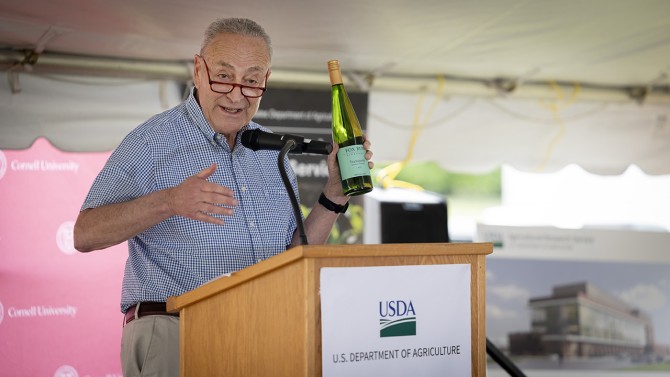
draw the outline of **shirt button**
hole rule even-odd
[[[247,188],[246,186],[242,186],[241,189],[241,190],[244,194],[245,192],[246,194]]]
[[[254,221],[250,221],[249,224],[249,226],[253,228],[254,226],[255,228],[255,223]]]

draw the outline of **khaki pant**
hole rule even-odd
[[[180,361],[179,348],[179,319],[173,316],[159,315],[149,315],[132,321],[124,327],[122,335],[121,352],[122,371],[124,377],[179,377],[179,365]]]

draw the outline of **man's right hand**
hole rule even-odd
[[[222,225],[225,221],[213,214],[229,216],[234,214],[234,207],[238,206],[238,201],[234,197],[234,192],[228,188],[206,180],[217,170],[217,164],[212,164],[211,166],[186,179],[180,184],[172,188],[168,189],[168,205],[173,214],[182,216],[188,218]]]

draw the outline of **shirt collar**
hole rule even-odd
[[[196,94],[197,88],[193,87],[190,92],[189,96],[185,102],[186,108],[189,116],[193,121],[198,128],[204,135],[209,142],[216,142],[215,137],[216,133],[211,126],[204,116],[203,112],[196,98]]]

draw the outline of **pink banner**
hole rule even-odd
[[[0,367],[2,375],[17,376],[121,377],[120,356],[120,345],[122,318],[119,307],[121,282],[127,253],[126,243],[104,250],[82,255],[74,249],[72,237],[73,226],[81,205],[93,180],[111,153],[66,153],[55,148],[43,138],[36,140],[31,148],[26,150],[0,150],[0,340]]]

